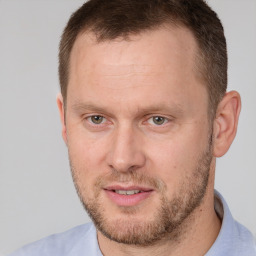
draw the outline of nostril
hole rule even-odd
[[[131,172],[137,169],[139,167],[135,168],[137,167],[134,165],[130,167],[129,166],[129,171],[131,171]]]

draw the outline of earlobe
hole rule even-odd
[[[59,111],[62,127],[62,136],[65,143],[67,144],[67,135],[66,131],[65,116],[65,112],[63,98],[61,94],[62,93],[59,93],[56,98],[57,104]]]
[[[238,121],[241,108],[241,99],[239,93],[235,91],[227,92],[219,104],[216,113],[216,117],[214,121],[214,138],[213,153],[215,157],[220,157],[224,155],[228,150],[232,143],[235,137],[237,130]]]

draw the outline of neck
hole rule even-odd
[[[207,191],[203,200],[199,207],[197,207],[187,219],[180,225],[176,235],[172,234],[173,235],[167,234],[166,237],[152,245],[148,246],[127,245],[115,242],[110,240],[98,231],[98,241],[102,252],[104,256],[127,256],[140,255],[155,256],[159,255],[164,256],[192,256],[205,255],[217,238],[221,225],[221,223],[214,209],[214,180],[212,176],[210,178]]]

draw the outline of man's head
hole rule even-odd
[[[58,101],[63,127],[63,137],[68,146],[70,162],[74,181],[81,200],[99,230],[107,237],[119,243],[146,245],[151,244],[164,237],[176,237],[187,228],[191,228],[194,218],[208,219],[213,208],[214,158],[225,153],[235,136],[238,113],[240,107],[238,94],[234,92],[225,95],[226,85],[226,51],[222,28],[215,14],[201,1],[109,1],[90,1],[72,16],[62,38],[60,53],[60,76],[63,98],[59,97]],[[221,49],[213,55],[217,38]],[[209,121],[209,108],[217,115]],[[69,37],[69,33],[77,34]],[[78,20],[84,20],[79,25]],[[198,28],[197,32],[192,27]]]

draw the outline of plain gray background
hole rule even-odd
[[[8,253],[24,244],[41,238],[50,234],[63,231],[73,226],[89,221],[77,197],[70,175],[66,148],[61,137],[61,128],[55,100],[58,92],[57,61],[58,44],[61,33],[71,13],[82,4],[83,0],[0,0],[0,156],[0,253]],[[225,197],[235,218],[241,222],[256,234],[256,170],[255,166],[256,152],[256,50],[256,0],[208,0],[209,3],[219,15],[224,25],[227,39],[229,56],[229,90],[234,89],[241,93],[243,104],[237,137],[229,152],[217,162],[216,187]]]

